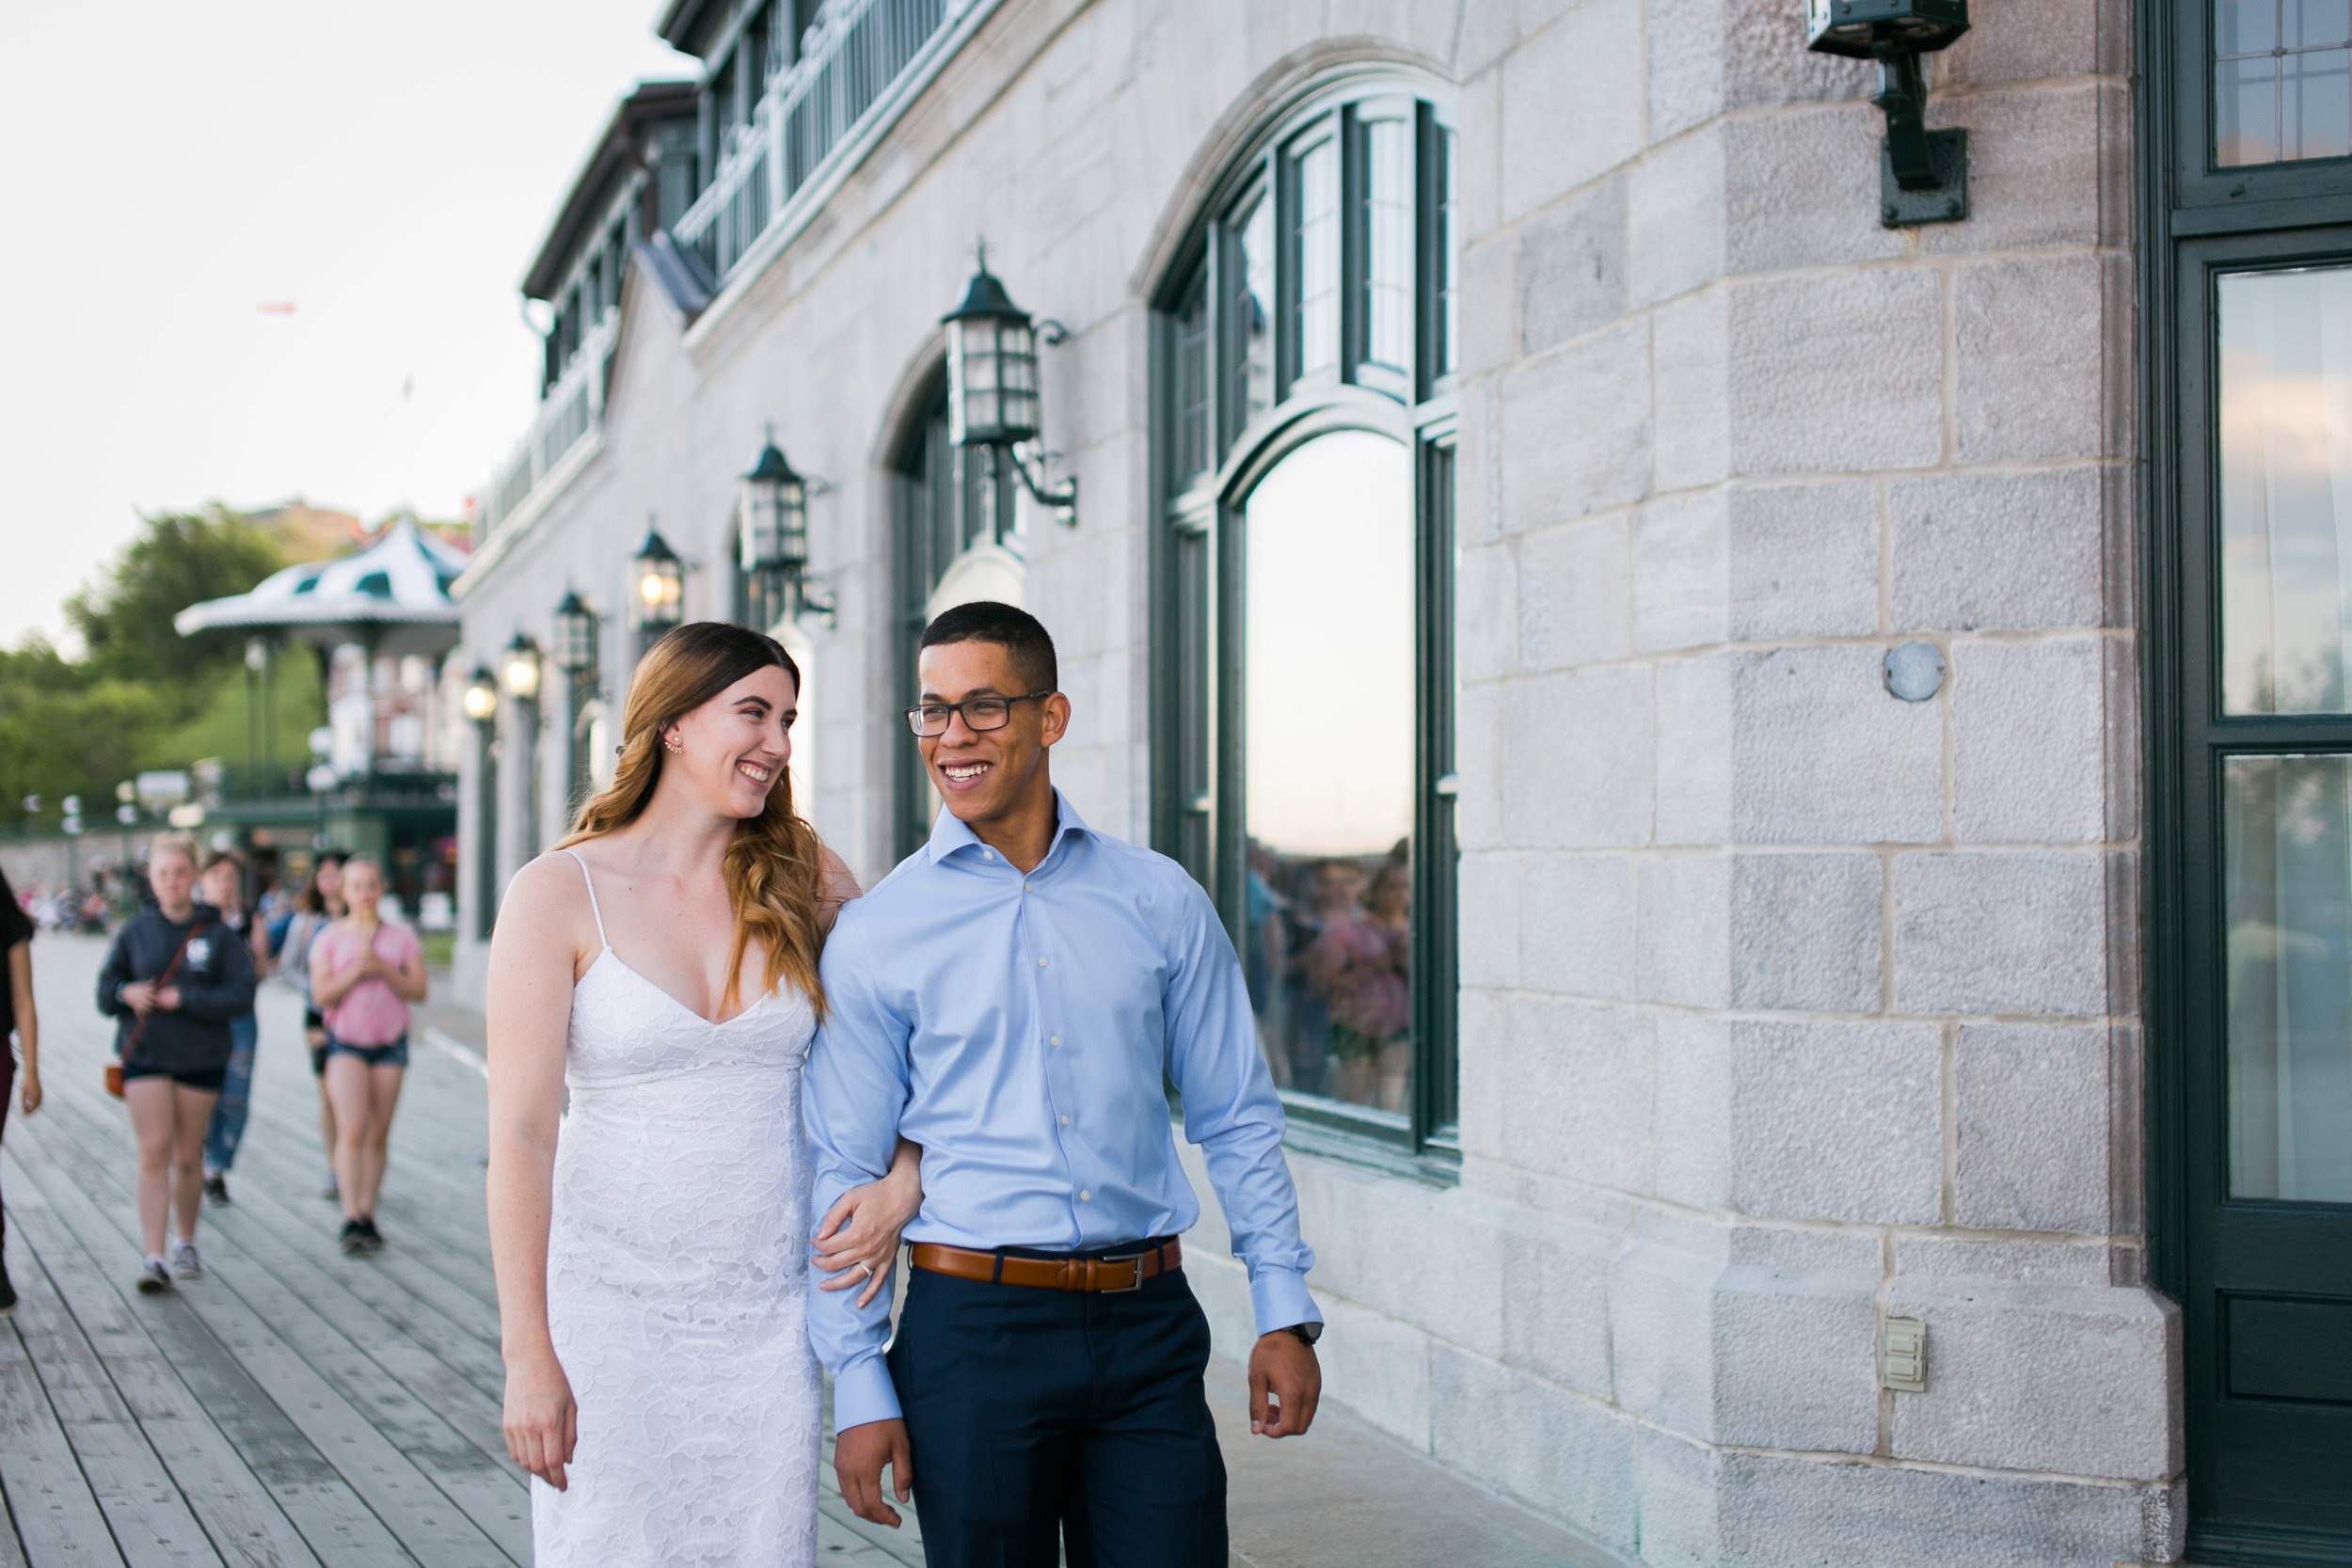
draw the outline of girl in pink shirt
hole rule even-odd
[[[421,948],[413,930],[380,922],[377,911],[384,889],[382,868],[371,858],[356,855],[342,867],[343,895],[350,912],[313,939],[310,957],[313,1000],[325,1018],[327,1037],[325,1088],[334,1113],[336,1142],[331,1155],[345,1219],[339,1244],[345,1253],[373,1252],[383,1245],[373,1216],[388,1157],[389,1130],[407,1062],[408,1004],[424,1000],[426,979]]]

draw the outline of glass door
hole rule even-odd
[[[2181,599],[2183,912],[2184,1206],[2191,1555],[2201,1560],[2268,1562],[2352,1560],[2352,259],[2339,235],[2332,253],[2271,236],[2186,245],[2180,282],[2182,368]]]

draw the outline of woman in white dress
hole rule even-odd
[[[537,1568],[709,1564],[803,1568],[815,1560],[821,1384],[805,1328],[809,1176],[800,1113],[801,1070],[822,1003],[818,950],[839,905],[859,891],[843,864],[794,812],[787,772],[799,673],[775,641],[734,626],[700,622],[673,630],[644,657],[632,679],[614,783],[580,809],[565,845],[522,868],[508,888],[491,944],[489,975],[489,1218],[506,1371],[504,1431],[515,1460],[531,1473]],[[913,1146],[904,1146],[889,1178],[844,1196],[818,1259],[831,1288],[881,1289],[920,1195]]]

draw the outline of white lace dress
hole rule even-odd
[[[548,1275],[549,1328],[578,1405],[578,1441],[565,1493],[532,1480],[536,1568],[734,1565],[738,1568],[806,1568],[816,1557],[821,1382],[805,1326],[810,1176],[800,1111],[802,1071],[815,1020],[806,997],[787,986],[720,1025],[701,1018],[622,962],[608,943],[573,990],[565,1075],[570,1100],[555,1159]]]

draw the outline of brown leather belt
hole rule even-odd
[[[1181,1242],[1172,1239],[1156,1246],[1146,1246],[1136,1253],[1099,1259],[1052,1259],[1023,1257],[936,1243],[912,1243],[909,1259],[915,1268],[958,1278],[1075,1292],[1120,1292],[1137,1290],[1148,1280],[1181,1268]]]

